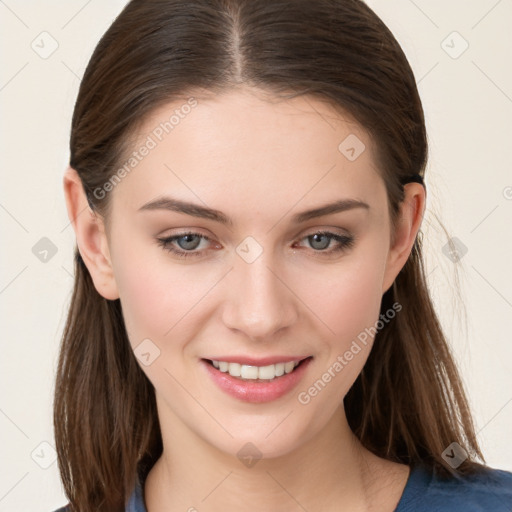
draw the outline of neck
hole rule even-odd
[[[393,494],[387,489],[383,500],[389,500],[389,510],[393,510],[400,497],[406,479],[405,466],[380,459],[364,448],[348,426],[344,410],[342,405],[321,432],[293,451],[279,457],[243,462],[237,457],[218,450],[189,430],[181,423],[161,419],[164,452],[150,472],[145,484],[145,499],[148,512],[171,511],[188,511],[213,512],[229,510],[260,511],[276,512],[306,510],[339,511],[342,503],[344,510],[359,511],[385,510],[380,492],[394,479],[401,479]]]

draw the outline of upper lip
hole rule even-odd
[[[264,366],[281,363],[292,362],[290,361],[298,362],[311,356],[290,356],[284,355],[268,356],[259,358],[241,355],[237,356],[229,355],[231,356],[217,356],[204,359],[234,363],[251,366]]]

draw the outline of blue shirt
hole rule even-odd
[[[420,466],[412,470],[395,512],[512,512],[512,472],[490,468],[483,474],[446,479],[442,479],[432,473],[432,471]]]
[[[432,471],[421,466],[417,466],[412,469],[395,512],[512,512],[512,472],[491,468],[482,475],[475,475],[446,479],[442,479],[433,474]],[[143,499],[142,486],[138,481],[124,512],[147,512]],[[54,512],[68,512],[65,507]]]

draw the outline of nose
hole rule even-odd
[[[298,318],[297,301],[282,271],[277,270],[275,263],[263,253],[260,257],[251,263],[246,262],[240,258],[235,262],[233,270],[230,272],[227,286],[229,290],[229,299],[226,304],[222,315],[224,324],[229,328],[242,333],[253,341],[261,341],[270,339],[282,330],[293,325]]]

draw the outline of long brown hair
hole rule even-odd
[[[91,208],[108,221],[109,196],[94,194],[121,164],[137,126],[159,106],[195,91],[222,92],[243,84],[286,98],[308,94],[326,101],[353,117],[365,128],[376,144],[378,166],[387,188],[390,217],[394,224],[404,192],[402,183],[415,174],[424,175],[427,158],[427,140],[423,110],[412,71],[396,39],[374,12],[359,0],[131,0],[103,36],[89,61],[80,87],[72,121],[69,164],[78,172]],[[54,401],[54,424],[60,474],[73,511],[122,511],[138,477],[143,480],[163,450],[154,389],[136,361],[126,333],[119,299],[110,302],[96,291],[88,271],[75,246],[75,282],[60,353]],[[398,301],[402,306],[400,314],[377,333],[372,351],[362,371],[344,399],[349,424],[363,445],[381,457],[410,465],[424,463],[443,475],[472,473],[482,466],[475,459],[483,460],[460,377],[428,292],[423,264],[420,231],[409,258],[390,289],[383,296],[381,313]],[[454,441],[464,448],[470,457],[456,469],[446,462],[441,453]]]

